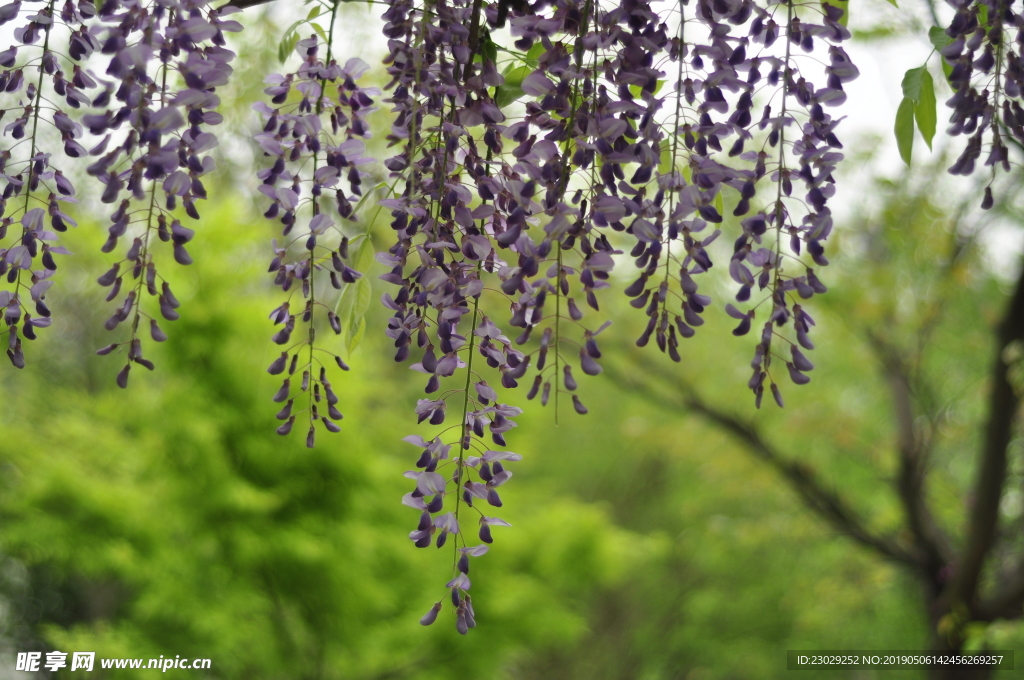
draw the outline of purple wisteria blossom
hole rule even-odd
[[[954,136],[967,136],[967,142],[961,154],[949,169],[950,174],[968,176],[975,172],[978,160],[984,155],[984,164],[991,178],[985,188],[981,207],[989,210],[993,205],[992,185],[1000,169],[1007,173],[1010,169],[1009,146],[1024,143],[1024,112],[1019,101],[1024,88],[1024,15],[1012,3],[1001,0],[950,0],[949,4],[957,11],[944,33],[936,28],[931,31],[932,42],[949,68],[948,81],[955,93],[946,103],[951,110],[947,133]]]
[[[434,427],[456,420],[434,440],[412,439],[421,448],[415,488],[404,501],[422,513],[411,539],[417,546],[456,541],[455,569],[466,562],[457,550],[468,547],[458,502],[503,504],[497,487],[508,480],[490,445],[502,446],[518,409],[503,404],[498,390],[528,384],[526,397],[547,404],[567,395],[576,413],[588,413],[577,394],[577,376],[601,373],[598,335],[608,323],[588,324],[583,310],[600,311],[599,291],[611,286],[615,258],[628,248],[640,273],[624,290],[649,319],[637,346],[655,341],[660,350],[681,361],[680,341],[693,336],[714,300],[700,290],[700,277],[714,266],[711,244],[722,235],[726,198],[739,222],[728,269],[739,290],[724,310],[737,321],[734,335],[750,333],[760,309],[762,322],[750,384],[759,406],[766,386],[782,405],[777,362],[796,385],[808,382],[811,319],[803,301],[826,290],[815,271],[829,264],[823,249],[833,224],[827,201],[834,195],[834,172],[842,157],[831,110],[845,100],[843,85],[858,74],[840,45],[849,35],[838,9],[827,4],[799,14],[792,3],[678,3],[667,13],[642,0],[605,5],[589,0],[509,6],[443,0],[430,4],[393,0],[385,14],[391,111],[395,120],[388,139],[399,152],[384,162],[393,180],[393,196],[379,203],[391,211],[395,244],[377,259],[391,270],[381,278],[399,289],[383,299],[393,314],[386,333],[397,349],[395,361],[410,360],[428,378],[416,417]],[[459,632],[473,626],[467,579],[448,582]],[[491,34],[506,25],[512,39],[501,67]],[[801,74],[802,56],[817,50],[816,79]],[[485,518],[479,538],[489,544],[495,519]],[[508,306],[507,326],[518,330],[506,336],[496,308]],[[454,493],[456,509],[439,514]],[[485,380],[480,361],[496,378]],[[435,621],[437,606],[422,621]]]
[[[601,373],[602,295],[619,283],[648,321],[636,345],[654,344],[675,362],[714,308],[733,319],[733,335],[756,334],[750,386],[759,407],[766,390],[782,405],[780,382],[809,383],[812,319],[806,301],[822,292],[837,167],[843,158],[835,113],[857,71],[841,45],[849,37],[841,9],[829,4],[742,0],[618,1],[386,0],[383,31],[388,43],[385,94],[367,85],[367,63],[333,56],[339,5],[323,3],[331,24],[299,39],[295,26],[283,45],[299,57],[294,71],[267,77],[255,140],[265,160],[258,172],[266,217],[281,224],[268,268],[283,298],[270,314],[276,355],[267,370],[282,381],[274,394],[282,436],[298,427],[312,447],[318,426],[338,433],[342,403],[331,377],[362,334],[372,285],[362,271],[374,259],[385,268],[386,335],[395,357],[423,379],[424,394],[412,410],[423,433],[404,438],[419,450],[403,503],[419,512],[410,540],[418,547],[449,547],[453,566],[442,597],[420,621],[433,624],[448,601],[459,633],[475,626],[469,565],[492,545],[517,454],[507,450],[521,410],[509,397],[522,384],[527,400],[586,415],[579,381]],[[126,352],[118,384],[125,388],[133,363],[152,369],[142,339],[167,340],[162,322],[178,319],[180,304],[158,266],[165,256],[186,266],[213,162],[220,97],[233,72],[224,34],[242,30],[230,7],[211,9],[205,0],[21,0],[0,6],[0,25],[11,24],[16,44],[0,52],[4,147],[1,151],[0,300],[11,363],[24,366],[23,342],[51,322],[46,299],[63,249],[57,235],[75,224],[67,207],[77,197],[66,164],[80,163],[111,211],[103,252],[117,254],[98,281],[115,305],[105,327],[129,330],[98,353]],[[968,147],[951,171],[969,175],[987,142],[991,167],[1007,166],[1007,135],[1023,140],[1019,17],[1005,2],[962,1],[939,49],[953,68],[953,134],[969,135]],[[391,114],[386,157],[376,162],[365,146],[378,98]],[[716,265],[734,281],[734,300],[714,301],[705,275]],[[391,216],[385,249],[375,253],[366,204]],[[629,258],[632,274],[613,271]],[[1017,27],[1015,49],[1003,35]]]
[[[224,48],[224,31],[241,31],[241,24],[206,6],[205,0],[163,1],[151,4],[114,0],[102,2],[17,2],[0,7],[0,24],[12,23],[17,44],[0,54],[0,85],[15,115],[2,132],[14,142],[0,153],[0,171],[6,183],[2,201],[0,268],[11,288],[0,293],[8,338],[8,355],[16,367],[25,365],[21,339],[35,339],[35,329],[49,325],[51,314],[45,300],[58,265],[53,256],[69,254],[57,241],[57,234],[76,225],[65,205],[75,202],[76,189],[56,159],[84,163],[83,169],[98,181],[101,201],[115,205],[104,253],[124,248],[123,257],[97,280],[110,290],[106,300],[118,303],[105,325],[108,331],[128,322],[128,337],[98,351],[105,355],[126,347],[127,362],[116,381],[124,388],[132,363],[154,368],[143,355],[142,324],[156,342],[167,338],[156,319],[157,308],[165,320],[177,319],[178,301],[157,268],[152,253],[156,240],[167,242],[177,263],[191,263],[186,245],[194,235],[181,221],[199,217],[195,201],[207,197],[202,177],[214,168],[209,152],[218,141],[206,128],[221,122],[215,88],[229,82],[233,52]],[[51,38],[58,32],[69,44],[57,46]],[[156,299],[151,308],[142,304],[146,294]],[[60,140],[57,148],[47,151],[43,146]],[[102,74],[93,68],[104,64]]]
[[[300,416],[307,419],[306,444],[313,447],[317,421],[329,432],[339,432],[342,414],[337,405],[339,400],[328,377],[328,365],[349,369],[342,358],[316,342],[317,323],[322,317],[337,336],[342,333],[341,320],[328,300],[325,283],[338,290],[356,285],[362,274],[349,266],[350,248],[370,247],[370,235],[363,232],[353,244],[342,225],[355,222],[364,173],[359,169],[372,160],[366,157],[364,138],[371,136],[365,118],[374,111],[373,98],[379,91],[355,84],[369,67],[357,58],[340,65],[332,58],[328,44],[325,59],[320,56],[322,45],[316,35],[297,41],[296,49],[304,59],[295,74],[268,76],[266,92],[272,103],[258,102],[254,107],[266,121],[256,139],[271,166],[259,172],[260,192],[271,202],[264,215],[282,223],[281,241],[275,240],[270,268],[275,284],[289,297],[269,315],[275,326],[281,326],[272,339],[283,351],[267,370],[273,375],[286,375],[273,400],[284,404],[276,417],[284,422],[276,431],[286,436]]]

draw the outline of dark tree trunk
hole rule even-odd
[[[940,621],[949,610],[943,606],[944,600],[940,596],[941,589],[934,580],[926,579],[928,583],[925,587],[925,600],[928,604],[927,609],[927,616],[932,632],[929,647],[932,653],[938,655],[956,655],[964,639],[950,640],[948,636],[938,632]],[[993,672],[991,668],[980,666],[951,666],[947,665],[930,668],[927,673],[928,680],[989,680]]]

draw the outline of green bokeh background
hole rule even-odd
[[[168,671],[167,677],[252,679],[439,680],[755,680],[786,677],[786,649],[925,649],[929,634],[917,586],[908,574],[846,539],[805,508],[780,477],[724,432],[680,408],[672,396],[680,385],[690,385],[715,406],[755,423],[779,450],[813,467],[880,531],[899,527],[900,510],[889,484],[896,464],[891,407],[880,367],[864,338],[868,328],[908,344],[933,317],[935,328],[923,366],[947,412],[928,491],[939,518],[955,532],[963,520],[992,344],[991,329],[1005,303],[1009,284],[976,247],[946,268],[956,222],[929,189],[942,163],[893,181],[866,182],[872,197],[832,238],[835,265],[822,276],[833,291],[810,306],[818,322],[812,384],[786,390],[787,408],[755,410],[745,386],[752,341],[729,334],[734,322],[716,307],[677,365],[631,346],[643,316],[610,293],[601,302],[613,325],[601,337],[609,372],[580,382],[587,417],[528,403],[508,446],[525,456],[502,495],[510,528],[496,528],[492,551],[473,563],[473,597],[479,626],[464,638],[456,634],[449,607],[430,629],[417,620],[440,597],[451,567],[449,551],[417,550],[406,537],[417,515],[399,502],[418,451],[400,439],[410,433],[430,434],[412,415],[422,379],[391,359],[382,335],[386,312],[372,304],[366,341],[349,357],[353,370],[333,380],[346,416],[341,435],[320,434],[316,449],[306,450],[300,436],[275,436],[274,380],[264,370],[275,355],[267,313],[280,302],[265,273],[272,230],[249,193],[231,183],[248,170],[227,156],[229,171],[203,207],[190,268],[170,267],[183,319],[163,325],[171,340],[146,350],[159,368],[149,375],[136,366],[126,392],[113,385],[120,362],[92,354],[109,341],[101,322],[111,311],[94,279],[105,269],[99,220],[85,218],[65,240],[77,256],[63,260],[52,298],[57,323],[29,348],[29,369],[2,368],[5,407],[0,416],[0,588],[5,658],[28,649],[96,652],[99,657],[210,657],[211,671]],[[251,34],[231,97],[240,112],[259,94],[259,76],[272,59],[272,19],[261,19]],[[975,644],[1024,651],[1024,636],[1017,625],[999,622],[972,632]],[[916,671],[833,671],[799,675],[826,678],[918,678]],[[152,678],[155,671],[97,671],[76,677]],[[1018,439],[1010,488],[1019,490],[1024,471]],[[390,234],[383,219],[372,231],[380,247]],[[1003,508],[1008,522],[1020,521],[1019,503]],[[728,285],[712,282],[715,298],[727,295]],[[375,298],[387,287],[375,280]]]

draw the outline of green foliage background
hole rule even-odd
[[[99,657],[182,656],[212,658],[211,671],[169,671],[167,677],[247,679],[574,680],[755,680],[786,677],[786,649],[925,649],[928,629],[914,580],[836,533],[806,509],[778,477],[725,434],[650,394],[686,383],[708,400],[757,423],[782,450],[816,468],[880,530],[898,525],[900,510],[887,485],[896,464],[884,377],[864,340],[866,328],[912,344],[925,323],[936,328],[924,364],[948,413],[929,491],[944,523],[956,530],[964,511],[992,337],[1009,286],[974,249],[946,267],[953,236],[952,208],[928,197],[936,169],[924,168],[897,184],[881,181],[871,187],[882,199],[835,234],[837,261],[823,277],[833,291],[811,306],[819,325],[812,385],[786,390],[787,409],[755,411],[745,385],[752,342],[728,334],[733,323],[720,309],[685,347],[678,367],[632,347],[641,315],[610,294],[601,301],[614,325],[600,337],[611,369],[650,381],[623,385],[607,375],[580,381],[590,415],[578,417],[565,407],[556,427],[551,410],[529,402],[508,447],[525,455],[503,497],[510,529],[496,529],[493,550],[474,564],[473,595],[479,626],[466,637],[457,636],[447,610],[431,629],[416,621],[443,593],[450,555],[414,548],[406,538],[416,514],[399,504],[416,451],[400,438],[417,430],[411,413],[421,388],[419,375],[393,364],[380,337],[385,312],[370,304],[366,339],[351,359],[353,370],[335,381],[346,417],[343,432],[307,450],[299,437],[277,437],[270,398],[278,386],[264,371],[273,356],[267,312],[278,304],[264,270],[272,228],[230,185],[212,192],[194,243],[195,266],[172,268],[183,319],[164,326],[171,338],[152,357],[159,370],[146,375],[136,366],[127,392],[113,386],[119,362],[92,356],[107,340],[101,321],[109,312],[93,279],[103,269],[101,228],[85,223],[66,238],[76,256],[61,263],[57,324],[29,349],[34,359],[24,372],[3,368],[5,406],[0,417],[0,635],[8,664],[17,650],[95,651]],[[236,102],[253,101],[270,50],[240,58]],[[1024,650],[1024,638],[1016,625],[999,623],[973,632],[978,645]],[[821,678],[917,678],[918,672],[814,672]],[[154,671],[96,671],[78,677],[151,678]],[[1005,510],[1010,520],[1021,517],[1020,503]],[[1016,461],[1014,484],[1020,486],[1024,465]],[[254,26],[255,42],[272,28]]]
[[[509,445],[525,454],[501,514],[515,526],[497,533],[494,549],[474,566],[474,595],[480,626],[463,639],[446,618],[427,630],[416,624],[420,615],[441,595],[449,554],[415,549],[406,538],[415,514],[399,504],[414,451],[399,436],[416,430],[409,416],[420,386],[370,340],[356,354],[338,392],[347,411],[344,432],[307,451],[298,437],[276,437],[270,394],[277,388],[263,370],[272,357],[265,311],[273,306],[257,255],[264,233],[229,203],[205,217],[193,265],[178,283],[184,313],[149,374],[133,373],[129,391],[112,386],[116,363],[89,356],[102,339],[100,290],[87,286],[61,306],[81,311],[76,330],[55,329],[36,351],[49,358],[8,379],[7,392],[17,406],[6,413],[0,445],[0,547],[11,612],[8,635],[37,636],[47,650],[94,651],[105,657],[195,656],[213,659],[212,678],[769,678],[783,675],[786,648],[918,647],[924,633],[907,579],[834,535],[804,511],[771,472],[753,462],[720,434],[594,378],[584,385],[590,416],[563,415],[561,425],[531,403]],[[75,267],[88,267],[98,230],[82,227],[75,234]],[[65,280],[91,277],[85,269],[61,272]],[[153,671],[116,671],[116,677],[142,677]],[[820,391],[843,387],[823,377]],[[813,434],[813,422],[795,427]]]

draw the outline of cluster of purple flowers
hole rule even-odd
[[[448,583],[460,633],[472,626],[467,557],[476,550],[460,532],[460,503],[501,505],[496,487],[509,479],[499,460],[519,455],[491,450],[487,436],[500,447],[518,409],[502,403],[496,390],[482,378],[484,361],[506,390],[528,381],[527,398],[547,402],[566,394],[579,414],[588,411],[575,393],[574,367],[588,375],[601,373],[596,335],[606,327],[585,325],[583,309],[599,310],[597,291],[609,287],[616,259],[628,246],[641,275],[624,290],[649,319],[636,345],[655,344],[678,362],[680,340],[693,336],[713,299],[699,290],[699,277],[714,265],[708,247],[720,234],[727,187],[740,223],[728,269],[739,289],[725,310],[738,321],[734,335],[748,334],[760,308],[763,320],[750,383],[758,405],[767,387],[782,406],[775,362],[796,385],[808,382],[811,319],[802,302],[825,289],[814,270],[828,265],[823,246],[832,229],[833,172],[843,157],[830,110],[845,101],[844,85],[859,74],[839,44],[849,36],[837,7],[773,3],[763,7],[751,1],[680,3],[665,13],[645,0],[624,0],[608,8],[593,0],[525,3],[393,0],[384,15],[389,46],[389,102],[395,119],[388,140],[400,150],[385,162],[399,191],[381,204],[391,209],[395,243],[378,259],[392,270],[381,278],[399,289],[384,302],[394,312],[387,328],[401,362],[416,354],[414,368],[428,375],[426,394],[417,407],[418,419],[439,426],[453,407],[458,421],[431,440],[409,439],[422,449],[406,503],[422,513],[411,539],[419,547],[454,541],[454,579]],[[507,25],[514,41],[501,71],[491,34]],[[801,74],[802,56],[814,51],[819,81]],[[519,329],[513,342],[501,330],[498,308],[509,309],[507,325]],[[485,543],[495,520],[479,512]],[[509,102],[522,99],[522,115],[512,119]],[[444,513],[445,497],[455,497],[454,509]],[[674,93],[660,93],[671,77]],[[423,620],[435,620],[440,603]]]
[[[1000,167],[1005,173],[1010,170],[1008,143],[1024,144],[1024,112],[1019,101],[1024,88],[1024,15],[1008,0],[947,0],[956,12],[944,36],[933,40],[949,68],[948,80],[955,93],[946,103],[952,110],[947,132],[953,136],[964,135],[968,138],[964,150],[948,171],[955,175],[972,175],[983,152],[988,151],[983,165],[991,169],[991,179],[985,189],[982,206],[986,210],[993,206],[992,184]]]
[[[325,60],[319,56],[321,45],[316,35],[298,41],[296,47],[304,59],[295,74],[268,76],[265,92],[274,106],[261,102],[254,106],[266,121],[256,140],[273,165],[259,172],[260,192],[271,201],[265,215],[282,223],[282,242],[274,241],[274,256],[269,268],[275,276],[274,282],[289,298],[269,315],[280,328],[272,340],[285,348],[267,370],[273,375],[287,374],[273,401],[285,403],[276,417],[284,422],[276,431],[286,436],[300,414],[308,420],[307,447],[313,447],[317,420],[330,432],[339,432],[342,415],[337,406],[339,400],[328,378],[328,362],[349,370],[342,357],[316,344],[316,321],[323,317],[337,336],[342,333],[341,319],[323,298],[325,278],[335,290],[355,284],[362,275],[348,264],[351,241],[337,221],[355,222],[364,173],[358,168],[373,160],[365,156],[364,138],[370,135],[365,118],[372,112],[376,90],[359,87],[355,82],[369,67],[359,59],[351,59],[342,67],[332,59],[329,39]],[[296,392],[290,381],[297,372],[302,376]],[[305,395],[305,403],[296,407],[294,394]],[[301,295],[297,305],[293,300],[296,290]],[[336,8],[330,25],[333,31]]]
[[[202,177],[214,169],[209,152],[218,142],[208,128],[221,122],[215,88],[228,82],[234,53],[224,47],[224,31],[241,31],[241,24],[205,7],[205,0],[164,1],[151,3],[111,0],[101,3],[48,0],[44,2],[15,2],[0,8],[0,23],[12,23],[18,44],[0,54],[0,84],[17,105],[2,111],[17,116],[4,127],[4,136],[16,141],[2,151],[4,217],[0,229],[9,244],[1,249],[3,272],[12,289],[0,292],[8,334],[8,355],[18,368],[24,365],[21,337],[34,339],[34,328],[50,325],[50,312],[45,299],[57,267],[53,254],[68,254],[57,242],[57,234],[76,224],[61,205],[75,200],[75,188],[47,148],[59,141],[64,156],[88,162],[84,170],[102,185],[101,201],[116,206],[102,251],[109,253],[125,246],[124,254],[97,281],[110,289],[107,301],[119,300],[105,327],[112,331],[126,321],[130,327],[127,337],[97,351],[103,355],[125,346],[127,362],[117,378],[118,385],[126,387],[132,362],[152,370],[154,364],[144,357],[140,324],[147,318],[152,340],[167,339],[156,318],[156,309],[165,320],[177,320],[178,301],[157,267],[154,250],[157,241],[169,243],[176,262],[186,265],[192,262],[185,246],[195,235],[181,220],[200,217],[195,202],[207,197]],[[51,39],[57,31],[70,34],[67,49],[59,49]],[[144,292],[157,300],[151,308],[143,305]],[[89,67],[106,64],[102,75]],[[32,303],[37,316],[23,308]]]
[[[682,340],[693,336],[713,302],[701,277],[713,267],[727,203],[738,222],[727,269],[736,286],[735,300],[723,304],[740,336],[760,327],[749,385],[759,406],[766,388],[782,406],[779,365],[796,385],[809,382],[812,319],[804,301],[826,290],[815,271],[826,265],[835,169],[843,157],[831,111],[845,100],[844,85],[859,74],[840,44],[849,37],[840,9],[829,4],[742,0],[682,0],[659,9],[649,0],[389,0],[383,17],[388,44],[386,102],[393,119],[386,140],[394,151],[382,162],[391,190],[376,206],[390,211],[391,241],[377,256],[393,289],[383,295],[396,359],[425,376],[425,396],[414,409],[433,434],[405,437],[420,450],[404,503],[421,513],[410,539],[417,547],[452,545],[449,592],[459,633],[476,625],[470,590],[470,558],[486,554],[494,527],[509,523],[492,515],[519,455],[503,449],[521,411],[503,396],[525,382],[527,398],[588,413],[577,393],[577,375],[602,372],[597,337],[609,323],[586,317],[600,311],[599,291],[614,285],[613,267],[629,253],[638,271],[624,290],[648,321],[636,345],[650,343],[680,362]],[[75,224],[64,208],[76,191],[47,150],[57,144],[101,184],[101,201],[115,206],[103,251],[124,253],[99,280],[117,305],[106,327],[130,326],[126,337],[98,351],[127,350],[118,384],[126,386],[132,362],[150,368],[138,326],[147,319],[152,340],[167,339],[156,318],[177,320],[179,303],[156,265],[161,241],[179,264],[190,264],[188,219],[197,219],[220,120],[217,92],[233,72],[223,33],[242,29],[229,9],[209,10],[205,0],[20,1],[0,7],[0,24],[13,23],[18,45],[0,53],[0,88],[11,103],[4,135],[15,142],[1,153],[0,272],[12,288],[0,290],[10,359],[24,366],[21,340],[51,322],[45,297],[56,269],[57,233]],[[330,31],[293,42],[301,61],[294,72],[267,77],[257,142],[267,161],[258,174],[268,217],[281,223],[269,269],[285,299],[270,314],[281,351],[267,371],[283,380],[275,395],[283,436],[300,420],[313,447],[317,425],[337,433],[342,412],[328,372],[348,365],[318,330],[352,333],[358,314],[339,313],[341,301],[370,293],[358,253],[372,248],[369,227],[355,228],[371,171],[365,140],[378,91],[357,83],[369,67],[357,58],[340,65],[331,54],[338,8],[333,4]],[[955,66],[957,133],[994,135],[992,163],[1006,161],[992,109],[1003,107],[1008,131],[1022,130],[1017,61],[994,27],[1018,21],[1005,4],[977,3],[960,6],[945,55]],[[975,92],[971,73],[994,70],[1000,92]],[[478,544],[466,530],[466,513],[476,512]],[[68,48],[56,50],[50,40],[59,25]],[[439,601],[421,621],[428,625],[438,617]]]

